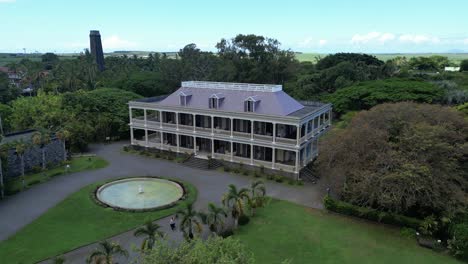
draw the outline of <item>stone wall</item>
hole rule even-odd
[[[56,165],[60,163],[63,159],[63,146],[61,142],[57,139],[53,139],[49,144],[45,146],[46,163],[48,167]],[[31,171],[33,167],[42,167],[42,151],[39,146],[33,145],[28,148],[25,152],[24,156],[25,174]],[[17,177],[21,175],[21,159],[17,156],[14,147],[8,151],[7,164],[5,164],[6,178],[13,178]]]

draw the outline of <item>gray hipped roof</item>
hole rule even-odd
[[[222,92],[223,101],[220,105],[218,110],[233,112],[244,112],[244,101],[250,97],[254,98],[258,103],[255,108],[255,113],[269,115],[286,116],[305,107],[283,91],[262,91],[234,90],[224,89]],[[185,94],[192,94],[185,107],[212,110],[214,109],[209,109],[209,98],[221,92],[219,89],[205,88],[182,87],[158,103],[158,104],[166,106],[180,106],[179,95],[181,92]]]

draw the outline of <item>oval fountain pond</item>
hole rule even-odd
[[[175,182],[168,180],[156,178],[129,178],[111,182],[103,185],[97,190],[96,195],[97,199],[103,203],[112,207],[115,207],[132,210],[140,210],[155,209],[172,204],[179,200],[183,196],[184,191],[181,185]]]

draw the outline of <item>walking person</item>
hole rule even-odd
[[[170,226],[172,231],[175,231],[176,226],[175,221],[175,219],[173,215],[170,220]]]

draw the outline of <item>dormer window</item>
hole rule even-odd
[[[179,95],[179,102],[181,106],[187,106],[190,100],[192,94],[188,92],[180,92]]]
[[[217,93],[212,95],[209,97],[209,108],[212,109],[219,109],[224,98],[224,95],[221,93]]]
[[[255,112],[256,109],[260,100],[258,96],[251,96],[244,100],[244,111],[247,112]]]

